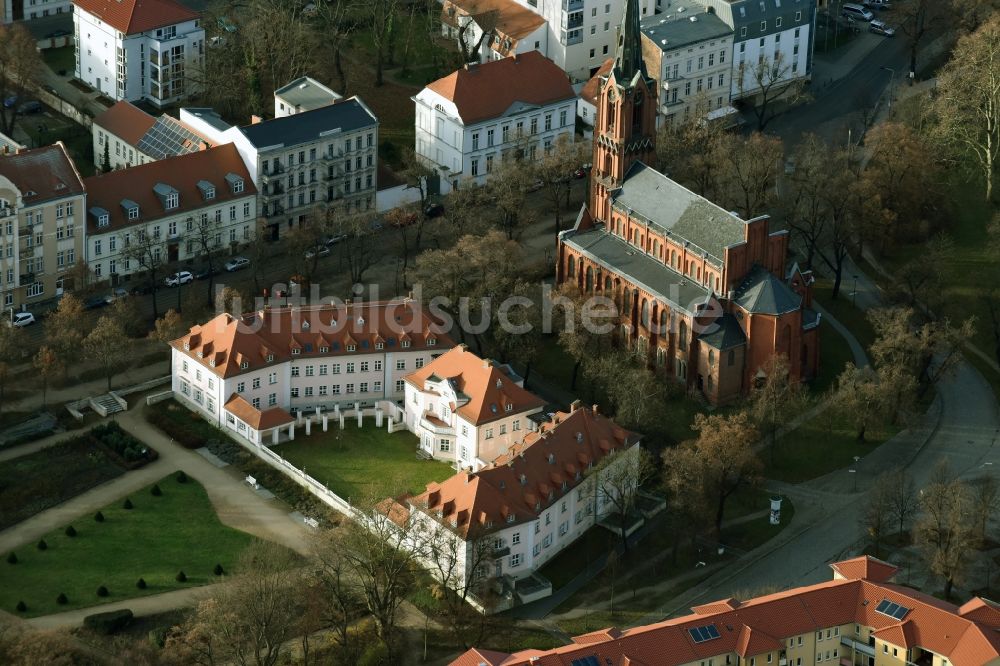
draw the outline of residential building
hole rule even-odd
[[[277,240],[282,228],[291,229],[297,222],[301,223],[313,210],[322,207],[344,215],[376,209],[378,150],[378,119],[359,97],[355,96],[329,105],[268,120],[254,117],[251,124],[243,127],[230,126],[211,109],[195,108],[181,109],[180,122],[214,145],[233,143],[237,148],[259,192],[259,208],[266,235]]]
[[[115,100],[139,101],[144,99],[158,108],[181,102],[196,93],[199,74],[204,68],[205,36],[199,13],[174,0],[74,0],[74,26],[76,45],[76,77]]]
[[[791,378],[807,380],[816,375],[819,360],[818,313],[810,308],[812,275],[787,266],[788,231],[771,231],[767,215],[746,221],[694,193],[648,166],[655,158],[656,116],[656,82],[648,73],[642,56],[637,0],[628,0],[620,29],[623,36],[612,70],[602,81],[597,107],[590,202],[582,208],[574,228],[560,233],[557,256],[557,282],[574,282],[581,291],[614,298],[623,317],[618,339],[636,351],[656,371],[702,393],[712,405],[732,401],[749,390],[776,357],[786,358]]]
[[[691,118],[706,118],[709,113],[730,109],[730,95],[732,68],[733,30],[699,0],[674,0],[664,13],[644,18],[641,22],[643,56],[648,73],[655,80],[658,93],[657,112],[660,125],[668,125]]]
[[[16,141],[12,138],[0,132],[0,155],[12,154],[22,150],[26,149],[26,146]]]
[[[498,593],[502,608],[532,601],[551,594],[551,584],[535,572],[614,510],[614,503],[604,491],[612,489],[599,480],[640,451],[640,436],[622,428],[594,409],[574,405],[569,412],[556,412],[535,431],[529,432],[486,466],[474,472],[462,471],[442,482],[428,484],[423,494],[399,499],[396,509],[421,521],[428,532],[455,540],[454,548],[439,547],[433,553],[458,553],[455,576],[478,597],[487,585]],[[613,462],[602,468],[602,460],[613,455]],[[428,568],[432,573],[437,568],[432,561]]]
[[[0,23],[11,23],[17,21],[30,20],[59,14],[72,12],[72,0],[0,0]]]
[[[513,0],[444,0],[442,11],[442,29],[444,35],[465,44],[465,48],[472,51],[478,43],[479,49],[473,54],[481,63],[535,50],[546,55],[548,48],[548,30],[545,19],[535,11]]]
[[[177,399],[209,420],[230,429],[254,443],[277,443],[278,429],[288,424],[288,413],[374,405],[380,401],[401,402],[404,396],[404,378],[453,346],[452,341],[423,307],[408,298],[388,301],[329,304],[298,307],[266,307],[238,318],[223,313],[172,342],[172,389]]]
[[[700,0],[733,30],[732,74],[730,91],[733,100],[752,98],[760,94],[762,87],[771,87],[773,97],[774,86],[784,86],[795,81],[810,80],[811,73],[817,9],[815,0]]]
[[[581,87],[578,94],[577,113],[578,117],[585,127],[584,136],[589,139],[593,137],[593,127],[597,116],[596,106],[600,91],[602,77],[606,78],[614,63],[614,58],[608,58],[592,77]]]
[[[416,105],[416,154],[441,172],[441,176],[455,187],[462,178],[483,183],[500,161],[513,151],[529,159],[546,150],[561,136],[572,137],[575,125],[576,96],[565,73],[553,62],[536,51],[480,64],[469,64],[447,76],[431,83],[413,98]]]
[[[692,607],[690,614],[631,629],[609,628],[574,637],[570,644],[547,650],[530,649],[512,654],[472,649],[450,663],[454,666],[521,666],[651,664],[662,666],[743,664],[749,666],[803,666],[835,664],[849,666],[995,666],[1000,663],[1000,605],[977,596],[959,607],[893,581],[897,567],[867,556],[830,564],[834,574],[832,581],[790,589],[747,600],[728,598]]]
[[[274,92],[274,117],[277,118],[320,108],[333,104],[343,99],[341,95],[311,77],[303,76],[291,82]]]
[[[153,264],[164,266],[181,262],[190,262],[209,250],[221,252],[232,250],[251,239],[256,221],[256,189],[235,147],[230,144],[87,178],[84,182],[88,195],[87,226],[87,261],[96,280],[109,280],[114,284],[130,280],[134,274],[144,272]]]
[[[105,156],[111,169],[122,169],[201,150],[204,146],[203,139],[169,115],[163,114],[158,118],[146,113],[128,101],[119,101],[95,118],[92,127],[95,166],[100,169],[104,166]]]
[[[85,229],[83,219],[86,202],[84,183],[61,141],[53,145],[11,154],[0,154],[0,290],[4,309],[22,310],[40,302],[60,296],[64,290],[75,287],[64,279],[64,273],[78,261],[84,258]]]
[[[480,469],[523,438],[524,434],[533,428],[532,414],[540,413],[545,404],[544,400],[524,389],[522,380],[511,368],[477,356],[463,345],[459,345],[406,377],[404,407],[406,427],[418,437],[420,449],[428,456],[453,463],[459,468]]]

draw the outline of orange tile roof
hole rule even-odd
[[[579,94],[580,98],[596,106],[597,99],[600,91],[600,83],[601,77],[608,74],[612,69],[614,62],[613,58],[608,58],[601,66],[598,70],[584,85]]]
[[[52,145],[29,150],[23,150],[14,154],[0,155],[0,175],[10,180],[20,190],[24,205],[34,205],[42,202],[84,193],[84,184],[72,160],[69,156],[62,142],[59,141]]]
[[[566,73],[546,57],[536,51],[530,52],[477,65],[469,65],[429,84],[427,88],[439,94],[454,103],[463,122],[467,125],[500,116],[518,102],[533,105],[546,105],[576,98]]]
[[[224,405],[226,410],[255,430],[266,430],[294,422],[294,417],[285,410],[279,407],[273,407],[263,411],[256,408],[239,394],[234,393]]]
[[[175,0],[74,0],[74,4],[86,12],[99,18],[118,31],[129,35],[200,18],[200,13],[192,10]]]
[[[170,344],[220,377],[230,377],[295,358],[310,358],[374,353],[378,344],[383,344],[386,351],[401,350],[403,340],[410,342],[409,350],[448,349],[454,345],[451,339],[419,304],[409,299],[390,301],[298,307],[271,308],[246,314],[238,319],[224,312],[204,324],[195,326]],[[349,345],[354,345],[355,351],[347,351]]]
[[[129,226],[141,225],[167,216],[174,217],[186,211],[218,206],[233,200],[246,198],[256,193],[256,188],[234,144],[226,144],[212,148],[90,177],[85,180],[88,211],[87,219],[88,233],[102,233]],[[153,188],[158,183],[165,183],[179,192],[179,207],[166,211]],[[138,220],[128,220],[122,205],[124,198],[139,204],[140,213]],[[96,206],[108,211],[110,222],[109,226],[98,227],[96,218],[88,212]],[[242,192],[234,194],[224,177],[231,172],[243,179],[244,187]],[[197,183],[204,180],[215,186],[215,199],[205,201]]]
[[[528,433],[522,440],[489,466],[473,473],[461,472],[440,483],[427,484],[426,491],[408,500],[411,506],[437,516],[463,536],[468,536],[470,530],[488,530],[490,526],[503,527],[535,519],[539,513],[570,493],[582,479],[590,463],[597,463],[612,451],[631,446],[639,441],[639,436],[620,427],[610,419],[591,409],[577,408],[571,413],[557,413],[553,422],[542,424],[541,431]]]
[[[145,133],[155,124],[156,118],[140,109],[127,101],[119,101],[96,117],[93,122],[131,145],[136,146]]]
[[[563,666],[575,659],[595,656],[600,662],[623,663],[627,658],[630,662],[671,666],[733,653],[746,657],[780,650],[784,641],[791,637],[837,626],[856,624],[872,628],[876,636],[902,648],[917,646],[945,657],[955,666],[977,666],[1000,663],[1000,619],[993,612],[997,606],[984,600],[973,601],[960,608],[906,587],[860,578],[838,578],[828,582],[797,588],[736,603],[726,600],[697,607],[697,613],[623,631],[616,637],[608,630],[608,639],[602,642],[591,640],[602,632],[587,634],[588,641],[560,647],[547,651],[530,650],[508,655],[502,666]],[[877,612],[875,608],[884,598],[910,609],[901,621]],[[697,643],[691,637],[689,629],[714,624],[720,638]]]
[[[455,27],[459,27],[458,16],[470,16],[474,19],[490,13],[489,21],[495,28],[500,37],[499,43],[492,45],[494,50],[506,56],[515,52],[518,41],[528,36],[545,23],[544,17],[513,0],[445,0],[442,6],[442,22]]]
[[[463,345],[459,345],[405,378],[408,383],[422,390],[428,379],[450,380],[457,391],[469,397],[468,402],[457,409],[456,413],[474,425],[478,425],[545,406],[544,400],[523,388],[510,378],[506,371],[492,361],[483,359],[471,352]]]
[[[831,564],[831,568],[842,577],[848,579],[864,579],[876,582],[889,582],[898,571],[899,567],[867,555],[858,557]]]

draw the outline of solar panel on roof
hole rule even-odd
[[[571,662],[571,666],[600,666],[600,663],[595,655],[591,655],[586,657],[574,659]]]
[[[715,625],[705,625],[707,626],[698,627],[689,629],[689,633],[696,644],[717,638],[721,637]]]
[[[175,121],[161,116],[139,141],[137,147],[143,153],[159,159],[198,151],[200,144],[200,138]]]
[[[901,620],[909,613],[910,609],[895,603],[887,599],[885,599],[879,603],[875,610],[882,614],[897,620]]]

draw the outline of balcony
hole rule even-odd
[[[584,20],[582,11],[580,11],[566,15],[567,21],[566,19],[565,29],[570,30],[582,27]]]
[[[505,546],[501,548],[493,548],[492,555],[494,559],[498,559],[506,556],[510,554],[510,550],[509,546]]]
[[[584,8],[584,0],[563,0],[563,9],[568,12],[577,11],[582,11]]]
[[[431,413],[425,411],[420,420],[420,428],[438,435],[447,435],[454,436],[455,432],[454,428],[449,425],[438,417]]]

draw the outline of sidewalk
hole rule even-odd
[[[843,79],[868,57],[871,53],[883,43],[884,38],[866,30],[846,45],[827,53],[815,54],[812,73],[813,86],[824,88],[834,86]],[[823,37],[818,33],[815,38],[818,43]]]

